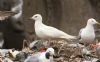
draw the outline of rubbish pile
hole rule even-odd
[[[51,54],[42,53],[45,52],[50,48],[53,47],[54,51],[54,56],[53,55],[50,56],[53,56],[53,57],[52,61],[50,60],[52,62],[100,62],[99,58],[100,56],[100,51],[98,46],[98,48],[94,49],[93,49],[90,47],[86,47],[83,45],[79,43],[68,43],[62,40],[63,41],[51,41],[51,42],[39,40],[36,40],[32,42],[29,46],[30,47],[25,48],[21,51],[15,50],[14,48],[12,49],[0,49],[0,62],[38,62],[36,61],[40,60],[42,61],[43,56],[41,55],[45,54],[46,54],[48,59],[48,55],[49,55]],[[41,56],[42,56],[42,58],[40,57]],[[99,46],[99,42],[98,45]],[[40,59],[37,59],[38,58]]]

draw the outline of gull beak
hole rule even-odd
[[[99,26],[100,24],[99,22],[98,22],[97,23]]]

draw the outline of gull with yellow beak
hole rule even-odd
[[[42,18],[41,14],[36,14],[34,15],[33,15],[31,19],[35,20],[35,25],[34,26],[35,28],[35,32],[38,37],[42,39],[55,39],[59,38],[59,39],[63,38],[64,39],[71,40],[76,39],[76,36],[73,36],[66,33],[54,27],[45,25],[44,23],[43,25]]]
[[[95,39],[95,34],[94,25],[96,24],[100,25],[100,23],[99,23],[93,18],[89,18],[91,19],[88,19],[86,27],[81,29],[79,33],[80,41],[81,42],[85,44],[85,45],[89,45],[89,44],[93,43],[93,42]]]

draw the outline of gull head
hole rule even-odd
[[[53,48],[49,48],[45,51],[48,53],[50,53],[50,55],[55,55],[55,53]]]
[[[100,23],[95,20],[94,18],[90,18],[90,20],[89,18],[87,23],[93,25],[97,24],[100,25]]]
[[[42,20],[42,18],[41,14],[36,14],[32,16],[31,19],[36,20],[34,21],[41,20]]]

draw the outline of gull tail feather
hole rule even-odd
[[[63,38],[70,41],[78,39],[77,38],[77,36],[74,36],[72,35],[67,34],[64,36],[61,37]]]

